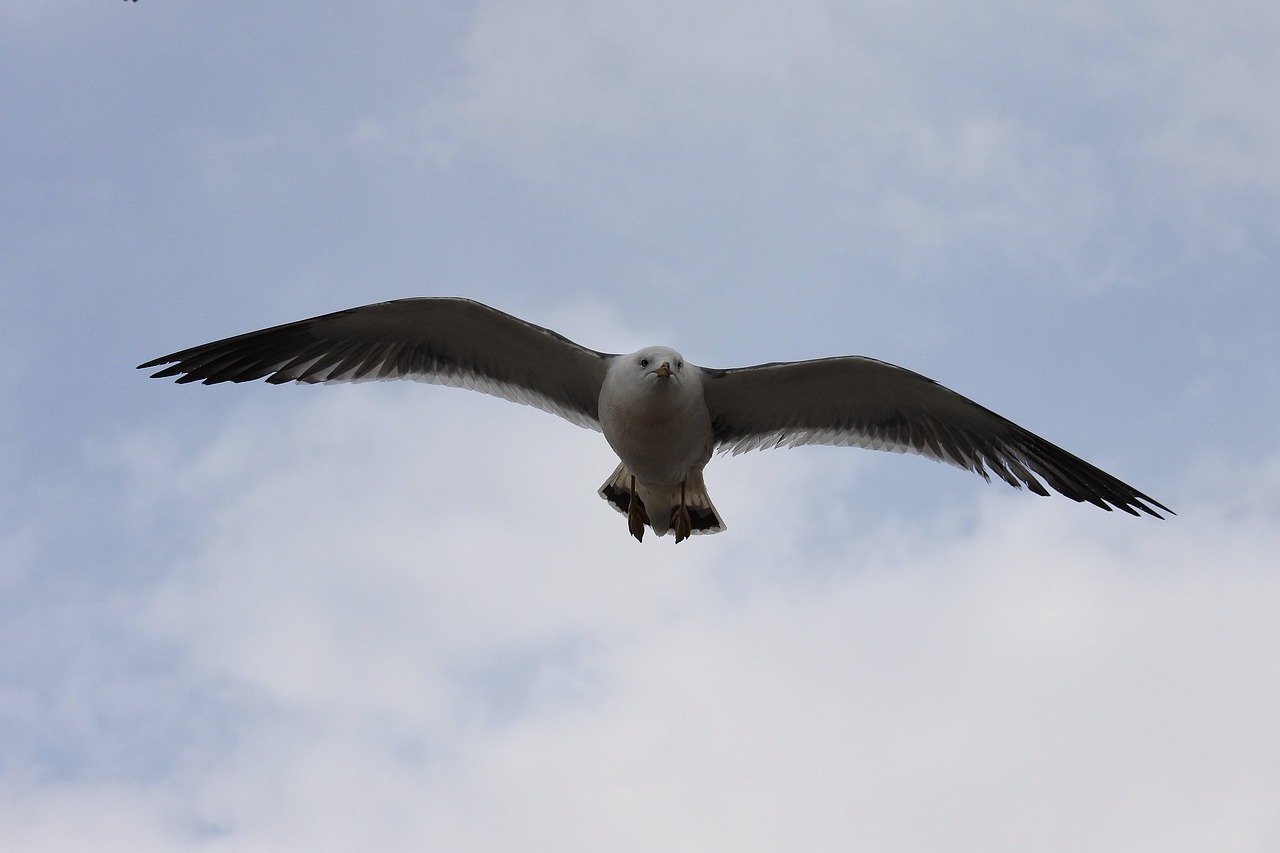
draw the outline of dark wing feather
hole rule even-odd
[[[1043,482],[1065,496],[1109,510],[1116,507],[1136,516],[1140,511],[1160,518],[1158,510],[1173,511],[1127,484],[993,412],[923,376],[887,363],[856,356],[721,370],[704,369],[705,396],[719,450],[736,453],[756,448],[813,444],[840,445],[918,454],[976,472],[988,480],[991,472],[1013,486],[1048,495]]]
[[[598,397],[610,355],[587,349],[556,333],[470,300],[451,298],[416,298],[373,304],[253,332],[187,349],[139,365],[142,370],[169,364],[152,377],[178,377],[178,383],[199,382],[206,384],[253,381],[319,383],[406,379],[467,388],[543,409],[581,425],[598,429]]]

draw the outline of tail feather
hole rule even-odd
[[[623,464],[619,464],[613,473],[598,490],[598,494],[620,513],[624,514],[628,512],[630,497],[630,474]]]
[[[689,512],[693,534],[711,534],[725,530],[726,526],[711,501],[701,477],[691,477],[685,489],[685,502]],[[613,473],[598,490],[598,494],[620,513],[627,514],[631,498],[631,473],[620,463]],[[665,519],[656,525],[650,524],[657,535],[664,535],[670,528],[670,519]],[[676,503],[679,499],[678,486],[671,502]],[[636,496],[644,506],[643,498]]]

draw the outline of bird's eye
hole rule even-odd
[[[683,362],[681,361],[677,361],[676,366],[677,369],[681,369],[683,366]]]
[[[649,359],[645,358],[641,358],[639,363],[641,367],[647,367],[649,363]]]

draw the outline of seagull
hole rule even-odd
[[[660,537],[673,530],[677,541],[726,529],[704,483],[703,470],[716,450],[734,455],[756,448],[834,445],[916,454],[1047,496],[1046,485],[1074,501],[1160,518],[1171,509],[1109,474],[984,407],[920,374],[870,357],[850,356],[722,369],[697,367],[668,346],[649,346],[627,355],[592,351],[559,334],[483,304],[464,298],[408,298],[362,306],[248,333],[179,351],[141,364],[138,369],[162,368],[152,378],[177,377],[177,383],[269,382],[331,383],[402,379],[466,388],[536,407],[602,433],[621,462],[597,493],[627,518],[630,535],[642,542],[646,526]]]

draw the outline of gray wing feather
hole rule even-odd
[[[547,410],[582,426],[598,429],[598,397],[610,355],[587,349],[554,332],[470,300],[451,298],[415,298],[372,304],[233,337],[180,351],[142,364],[140,370],[169,365],[151,376],[158,378],[176,376],[179,383],[199,382],[210,384],[264,379],[269,383],[326,383],[405,379],[466,388]]]
[[[1067,497],[1111,510],[1113,506],[1135,515],[1142,512],[1161,518],[1155,508],[1172,513],[1167,507],[1103,471],[978,404],[921,375],[881,361],[859,357],[844,357],[724,370],[703,369],[703,384],[719,451],[737,454],[750,449],[813,444],[838,445],[917,454],[973,471],[990,480],[990,472],[1014,487],[1025,487],[1040,495],[1049,494],[1040,480]]]

